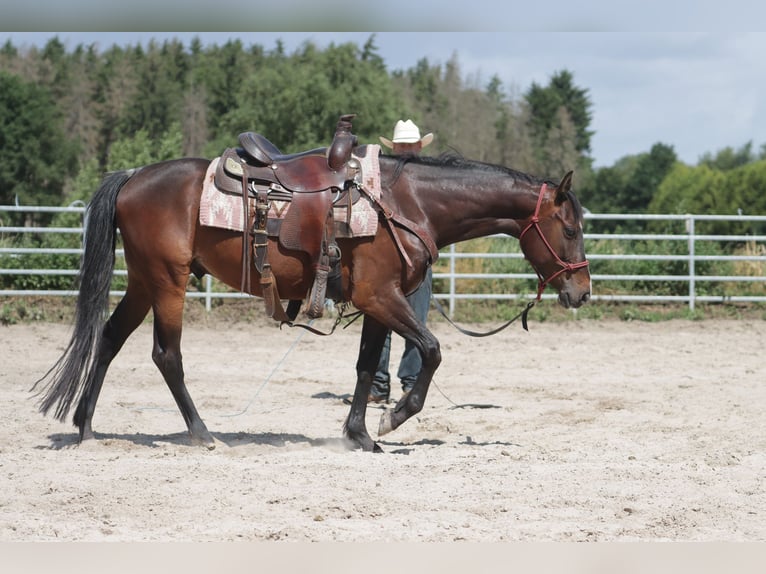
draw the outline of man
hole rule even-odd
[[[433,134],[429,133],[421,137],[419,127],[408,118],[406,121],[398,120],[394,128],[393,136],[391,140],[381,136],[380,141],[392,150],[393,154],[400,155],[410,154],[416,155],[433,140]],[[374,403],[387,403],[390,397],[390,378],[389,367],[391,336],[390,330],[384,344],[378,366],[373,381],[368,401]],[[406,342],[397,373],[401,383],[403,395],[409,392],[414,384],[423,364],[417,347],[407,340]],[[430,304],[432,289],[432,271],[429,265],[424,281],[415,292],[411,293],[407,298],[418,319],[425,324]]]

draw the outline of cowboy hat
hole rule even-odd
[[[414,143],[421,142],[423,148],[428,145],[433,141],[433,133],[428,133],[421,138],[420,131],[417,125],[409,119],[405,121],[399,120],[395,125],[392,139],[390,140],[380,135],[380,140],[386,147],[393,148],[393,143]]]

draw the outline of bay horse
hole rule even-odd
[[[414,343],[422,357],[422,369],[412,390],[382,416],[378,434],[391,432],[423,408],[429,385],[442,357],[438,340],[416,317],[405,296],[418,288],[439,250],[453,243],[494,234],[507,234],[518,238],[525,256],[539,277],[538,297],[547,284],[558,290],[558,302],[566,308],[577,308],[590,299],[591,280],[583,245],[582,208],[571,189],[572,171],[556,184],[505,167],[453,157],[403,157],[381,155],[379,161],[384,209],[379,209],[379,224],[374,236],[337,239],[341,254],[341,301],[352,303],[363,315],[362,334],[356,367],[357,379],[350,410],[342,429],[350,448],[381,451],[369,434],[365,422],[368,393],[388,329]],[[181,351],[182,317],[187,283],[191,274],[213,276],[234,289],[242,288],[243,234],[199,224],[202,185],[211,159],[181,158],[106,175],[89,204],[73,332],[63,355],[32,388],[40,397],[39,408],[45,416],[52,408],[62,422],[76,400],[73,423],[79,430],[79,442],[94,438],[92,419],[108,367],[132,332],[153,312],[153,360],[166,381],[187,426],[191,443],[214,448],[214,440],[198,413],[185,385]],[[303,300],[312,285],[313,273],[301,252],[285,250],[273,236],[269,241],[270,264],[283,300]],[[106,319],[117,228],[121,233],[127,269],[126,293]],[[246,290],[253,296],[264,296],[257,279]],[[256,278],[259,271],[251,263],[249,272]]]

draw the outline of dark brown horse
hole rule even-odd
[[[504,233],[520,239],[522,250],[540,278],[540,290],[550,283],[558,292],[561,306],[577,308],[590,298],[590,277],[583,246],[582,210],[571,189],[571,172],[557,185],[503,167],[455,158],[399,158],[381,155],[382,201],[389,210],[381,209],[375,236],[337,240],[341,251],[342,287],[339,299],[352,303],[364,316],[354,396],[343,430],[352,445],[367,451],[380,450],[366,429],[365,416],[368,393],[388,329],[415,343],[422,356],[422,369],[412,390],[392,409],[386,410],[380,423],[380,435],[395,429],[423,408],[430,382],[441,360],[439,343],[432,333],[417,319],[405,297],[421,283],[437,249],[472,238]],[[152,310],[154,339],[152,357],[162,374],[184,418],[193,443],[214,447],[214,442],[186,390],[181,355],[182,317],[186,287],[190,274],[210,274],[237,290],[242,284],[242,234],[199,224],[202,185],[210,160],[186,158],[107,175],[89,206],[73,335],[62,357],[39,382],[41,396],[40,409],[45,415],[52,409],[62,421],[77,400],[73,421],[81,440],[93,438],[92,420],[107,368],[130,335]],[[271,266],[282,299],[304,300],[315,276],[302,253],[284,249],[274,237],[268,245]],[[108,295],[113,271],[116,228],[121,232],[128,274],[126,293],[107,320]],[[262,296],[260,284],[253,280],[250,294]],[[257,279],[257,269],[251,265],[250,273]]]

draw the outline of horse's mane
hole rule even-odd
[[[397,156],[393,155],[387,156],[398,161],[391,179],[391,184],[396,182],[404,167],[408,163],[439,168],[447,168],[457,170],[464,170],[474,172],[479,171],[489,173],[499,173],[530,184],[534,186],[538,186],[544,183],[556,188],[558,184],[547,179],[541,179],[520,171],[497,164],[468,159],[453,151],[436,156],[415,155],[411,154]],[[577,221],[581,221],[583,217],[583,209],[578,199],[572,191],[568,189],[567,196],[575,209]]]
[[[468,159],[455,152],[446,152],[438,156],[402,156],[402,163],[410,163],[441,168],[447,168],[456,170],[477,171],[492,173],[499,173],[533,184],[540,184],[544,181],[523,172],[509,168],[504,166],[481,161]]]

